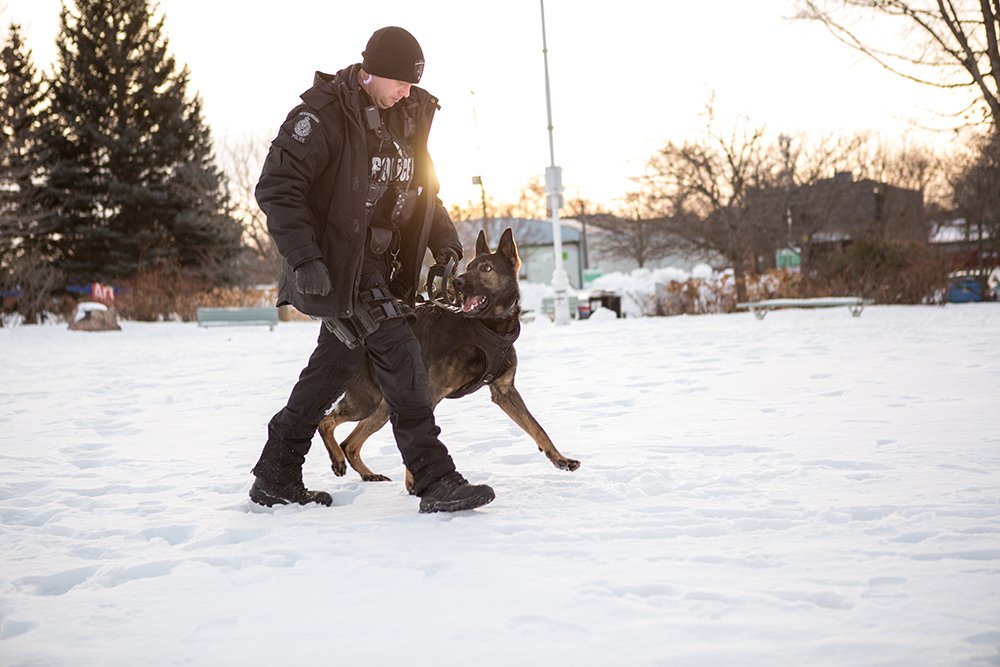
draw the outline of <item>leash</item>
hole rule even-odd
[[[457,265],[457,260],[450,257],[445,265],[435,264],[429,268],[425,287],[427,292],[429,302],[438,307],[454,314],[461,314],[462,310],[459,305],[452,301],[450,288]],[[435,277],[441,277],[441,291],[435,295],[434,282]]]

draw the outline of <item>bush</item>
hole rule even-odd
[[[924,245],[865,241],[852,244],[841,250],[827,252],[813,258],[808,282],[800,272],[773,269],[763,274],[746,276],[747,300],[833,296],[858,296],[885,304],[913,304],[938,302],[947,284],[948,258]],[[701,264],[690,272],[675,268],[653,269],[637,269],[628,274],[617,272],[606,274],[594,282],[593,288],[612,291],[622,296],[623,311],[630,317],[688,315],[734,312],[737,301],[735,279],[732,270],[717,272]]]
[[[59,296],[60,289],[64,282],[64,275],[48,261],[37,256],[29,254],[23,254],[12,259],[6,269],[0,272],[0,291],[9,291],[17,294],[16,298],[11,299],[11,309],[0,308],[0,327],[5,323],[40,324],[48,320],[66,319],[65,306],[61,307]]]
[[[847,246],[842,250],[823,253],[813,258],[808,296],[843,295],[856,295],[883,304],[916,304],[933,302],[940,291],[946,288],[949,268],[948,260],[943,254],[928,246],[877,241],[858,241]]]
[[[649,314],[665,316],[686,314],[690,315],[733,312],[737,303],[735,279],[731,270],[703,277],[693,276],[681,281],[672,280],[657,286],[654,312]],[[745,277],[748,300],[753,301],[777,298],[790,298],[798,296],[801,282],[801,275],[783,270],[773,270],[760,275],[749,275]]]
[[[166,267],[161,267],[145,271],[122,284],[115,303],[122,318],[140,321],[161,321],[168,320],[195,321],[198,306],[215,307],[251,307],[273,304],[276,296],[276,287],[242,289],[230,287],[223,288],[210,286],[204,279],[183,271]]]

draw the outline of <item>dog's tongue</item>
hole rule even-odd
[[[470,312],[474,310],[480,306],[486,299],[482,296],[470,296],[464,303],[462,307],[462,312]]]

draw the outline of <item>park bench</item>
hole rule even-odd
[[[543,297],[541,310],[543,314],[554,320],[555,318],[555,297]],[[570,317],[575,319],[579,317],[579,298],[575,295],[567,295],[569,306]]]
[[[279,321],[278,309],[272,306],[264,307],[197,307],[197,324],[203,327],[233,325],[267,325],[272,331]]]
[[[736,308],[740,310],[750,310],[758,320],[762,320],[769,311],[788,308],[823,308],[842,307],[846,306],[854,317],[860,316],[865,305],[872,302],[864,300],[860,297],[817,297],[819,298],[779,299],[772,299],[753,302],[737,303]]]

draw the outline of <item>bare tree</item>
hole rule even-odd
[[[774,225],[761,225],[761,220],[773,222],[777,216],[750,215],[748,196],[752,190],[775,186],[780,174],[780,161],[772,147],[765,143],[764,128],[751,126],[745,119],[726,134],[718,130],[711,102],[706,109],[706,126],[702,136],[679,145],[671,141],[650,159],[646,173],[639,179],[648,210],[662,213],[674,220],[673,229],[692,248],[705,254],[718,254],[730,261],[734,270],[738,299],[746,300],[745,274],[755,265],[757,256],[762,248],[774,249]]]
[[[671,224],[674,219],[657,214],[663,206],[654,206],[646,193],[637,191],[627,194],[625,200],[625,216],[607,213],[579,214],[575,218],[597,232],[591,232],[589,242],[593,247],[610,256],[634,261],[640,269],[649,262],[666,256],[683,244],[682,240],[673,233]]]
[[[845,138],[826,134],[811,142],[807,137],[782,134],[778,138],[777,144],[769,149],[780,166],[776,180],[752,187],[747,196],[749,215],[756,227],[766,230],[765,239],[773,244],[771,250],[786,246],[799,254],[802,274],[807,277],[802,286],[803,291],[807,291],[812,244],[817,235],[828,225],[828,212],[838,210],[843,206],[841,188],[816,187],[837,174],[850,173],[861,138]]]
[[[522,187],[515,202],[499,201],[495,198],[487,194],[485,206],[488,218],[519,218],[542,219],[547,218],[547,211],[544,181],[541,176],[535,175]],[[448,210],[453,221],[458,222],[472,220],[482,220],[484,206],[482,202],[477,200],[467,202],[461,205],[454,205]]]
[[[506,227],[513,227],[518,244],[528,244],[551,243],[551,237],[542,227],[521,225],[520,220],[547,220],[551,217],[547,207],[544,181],[541,176],[533,176],[521,189],[515,202],[501,202],[490,196],[486,197],[488,217],[483,219],[483,203],[470,201],[462,205],[453,205],[448,211],[455,224],[464,247],[473,248],[480,229],[485,230],[490,241],[496,242]],[[581,196],[577,195],[566,200],[560,212],[562,218],[573,217],[601,212],[602,208]]]
[[[596,216],[606,216],[610,214],[603,205],[594,203],[583,196],[576,190],[572,195],[567,197],[562,214],[576,220],[580,223],[581,245],[582,254],[581,258],[583,269],[590,269],[592,246],[594,242],[594,230],[589,221]]]
[[[261,263],[277,277],[282,259],[268,232],[266,225],[266,218],[256,203],[254,192],[269,142],[261,137],[246,137],[234,139],[228,138],[223,142],[220,152],[223,169],[227,177],[226,192],[230,204],[232,217],[240,223],[243,229],[243,244],[253,252]]]
[[[858,154],[855,165],[850,167],[861,179],[866,178],[898,187],[920,192],[926,206],[939,210],[947,207],[950,197],[950,173],[955,169],[953,157],[930,145],[913,142],[904,137],[898,142],[887,142],[883,138],[862,133],[859,138]]]
[[[587,199],[578,193],[571,196],[567,196],[563,207],[560,214],[564,217],[575,218],[584,217],[589,215],[604,214],[608,212],[604,206]]]
[[[982,118],[1000,129],[1000,53],[997,36],[1000,25],[1000,2],[996,0],[980,0],[976,2],[956,0],[799,0],[798,18],[821,22],[839,41],[873,59],[886,69],[909,80],[943,89],[968,90],[972,101],[964,112],[966,123],[970,120],[970,111],[977,106],[982,110]],[[898,20],[909,36],[901,46],[887,46],[886,41],[892,38],[869,20],[873,15]]]
[[[0,271],[0,291],[13,291],[17,293],[17,310],[24,324],[40,324],[53,315],[55,304],[53,297],[64,285],[65,275],[45,257],[29,251],[20,253],[10,258],[4,271]]]
[[[899,191],[919,192],[921,202],[932,192],[935,202],[944,202],[947,179],[944,163],[933,148],[910,143],[891,144],[869,134],[842,137],[827,135],[813,141],[804,136],[793,137],[785,135],[779,136],[778,147],[783,165],[780,187],[752,193],[751,206],[755,215],[780,215],[784,218],[787,244],[800,252],[804,279],[801,284],[803,292],[809,292],[810,266],[816,240],[829,241],[830,230],[853,228],[866,216],[857,208],[861,182],[893,192],[882,198],[881,223],[913,212],[897,210],[902,204],[910,205],[916,200],[911,196],[895,195]],[[877,237],[886,230],[866,229],[866,234]],[[761,202],[768,204],[763,213],[759,212]],[[776,201],[785,203],[774,206]]]
[[[985,289],[989,273],[995,268],[1000,252],[1000,132],[995,131],[980,139],[978,149],[968,160],[961,172],[955,176],[953,186],[956,211],[966,219],[967,241],[975,243],[974,269]]]

